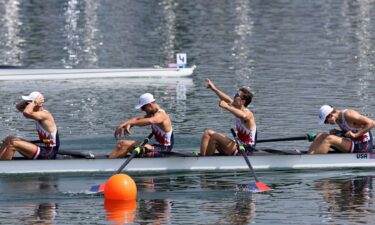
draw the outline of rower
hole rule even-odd
[[[340,128],[340,130],[336,129],[331,129],[329,133],[324,132],[318,133],[312,144],[311,144],[308,152],[311,154],[325,154],[332,148],[344,153],[364,153],[372,151],[373,141],[372,135],[370,131],[375,125],[375,121],[365,116],[354,110],[349,109],[341,110],[336,109],[329,105],[323,105],[320,109],[319,116],[320,120],[319,124],[328,124],[333,125],[337,124]]]
[[[12,160],[16,151],[17,151],[27,159],[55,159],[59,148],[59,136],[53,115],[51,113],[44,109],[44,103],[45,101],[43,95],[39,92],[33,92],[26,96],[22,96],[22,101],[16,104],[16,108],[23,113],[26,118],[34,120],[36,124],[36,128],[39,138],[38,144],[17,137],[9,136],[5,139],[3,144],[0,149],[0,160]]]
[[[137,116],[123,122],[116,127],[115,132],[115,138],[118,139],[122,134],[127,135],[131,135],[132,133],[130,129],[134,126],[141,126],[139,127],[150,125],[156,141],[154,145],[146,144],[144,147],[146,151],[139,156],[144,157],[158,157],[162,156],[161,152],[169,152],[172,150],[174,141],[172,123],[169,116],[156,102],[153,95],[149,93],[144,93],[146,94],[141,95],[138,103],[135,107],[136,109],[140,109],[145,112],[145,115]],[[128,152],[132,151],[136,146],[140,144],[138,141],[128,140],[120,140],[117,144],[114,150],[110,154],[109,158],[122,158],[126,156]]]
[[[230,97],[215,86],[214,83],[207,79],[207,88],[211,89],[220,99],[219,106],[233,114],[236,118],[235,125],[237,132],[238,137],[240,141],[244,146],[247,151],[251,151],[255,147],[256,141],[256,125],[254,116],[252,112],[246,107],[251,103],[253,95],[247,88],[240,88],[236,93],[233,98]],[[236,142],[230,138],[222,134],[212,130],[205,130],[202,137],[200,149],[200,155],[205,156],[209,156],[214,154],[216,149],[221,155],[237,155],[238,153],[237,149]]]

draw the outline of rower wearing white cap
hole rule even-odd
[[[173,147],[173,134],[172,123],[168,115],[156,102],[153,95],[149,93],[144,93],[146,94],[141,95],[138,103],[135,107],[136,109],[140,109],[146,113],[145,115],[135,117],[125,121],[117,126],[115,130],[115,139],[119,138],[121,134],[128,135],[132,134],[131,127],[136,126],[145,126],[150,125],[154,136],[157,143],[151,145],[146,143],[145,147],[148,151],[141,156],[152,157],[161,156],[160,151],[171,151]],[[124,157],[140,143],[132,140],[123,140],[118,142],[115,149],[111,152],[109,158],[120,158]]]
[[[370,131],[375,125],[375,121],[365,116],[354,110],[348,109],[342,110],[338,110],[329,105],[324,105],[320,108],[319,117],[320,119],[319,124],[330,124],[332,125],[337,124],[341,130],[333,129],[328,133],[323,132],[318,134],[309,149],[309,154],[325,154],[332,148],[341,152],[348,153],[354,153],[371,152],[372,150],[373,142],[372,135]]]
[[[31,142],[17,137],[9,136],[6,138],[0,149],[0,159],[5,160],[11,160],[14,156],[15,152],[17,151],[26,158],[31,159],[53,159],[55,158],[59,148],[59,137],[56,124],[51,113],[44,109],[44,96],[39,92],[34,91],[27,96],[22,96],[22,101],[16,104],[16,108],[23,113],[24,117],[34,120],[36,123],[36,130],[40,140]]]

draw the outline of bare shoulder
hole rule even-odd
[[[39,114],[44,116],[44,117],[48,119],[49,118],[53,118],[53,117],[52,113],[46,110],[44,110],[36,112],[39,113]]]
[[[249,109],[247,108],[246,107],[245,112],[248,114],[246,115],[254,116],[253,112]]]
[[[247,108],[243,111],[245,111],[247,120],[252,120],[254,118],[254,114],[253,113],[250,109]]]
[[[358,117],[362,115],[358,112],[354,110],[350,109],[346,110],[344,113],[345,117],[352,118]]]
[[[165,110],[161,109],[159,111],[154,114],[157,115],[168,115],[168,114]]]
[[[155,113],[152,117],[155,118],[159,118],[165,120],[165,119],[169,119],[169,115],[163,110],[159,110],[159,111]]]

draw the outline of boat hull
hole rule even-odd
[[[186,68],[156,68],[120,69],[0,69],[0,80],[53,80],[76,79],[81,79],[104,78],[127,78],[150,77],[186,77],[191,75],[196,67],[196,66]]]
[[[356,168],[375,168],[375,153],[361,153],[359,154],[348,154],[304,155],[285,155],[263,154],[257,154],[253,156],[248,156],[255,170],[290,169],[296,170],[301,169],[315,169]],[[136,158],[131,161],[123,171],[130,173],[135,172],[162,172],[185,171],[204,171],[227,170],[234,170],[238,171],[249,170],[242,156],[212,156],[210,157],[177,157],[155,158]],[[125,159],[58,159],[54,160],[22,160],[0,161],[0,174],[33,173],[58,173],[81,172],[115,172],[122,164]]]

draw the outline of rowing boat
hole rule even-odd
[[[195,65],[191,67],[181,68],[144,68],[122,69],[31,69],[9,68],[0,69],[0,80],[4,81],[7,80],[55,80],[78,79],[105,78],[134,78],[157,77],[174,77],[172,78],[181,77],[187,77],[191,75],[196,67]]]
[[[264,152],[257,152],[252,155],[248,156],[255,170],[294,169],[292,170],[305,169],[321,169],[325,168],[329,169],[344,168],[371,168],[375,167],[375,153],[336,153],[316,155],[302,154],[272,154]],[[184,156],[171,155],[170,157],[160,158],[136,158],[132,160],[124,170],[124,172],[161,172],[184,171],[202,171],[233,170],[240,171],[249,170],[242,156],[212,156],[208,157]],[[92,159],[80,158],[64,158],[53,160],[22,160],[0,161],[0,174],[35,173],[57,173],[80,172],[115,172],[123,163],[125,159],[108,159],[104,157]]]

